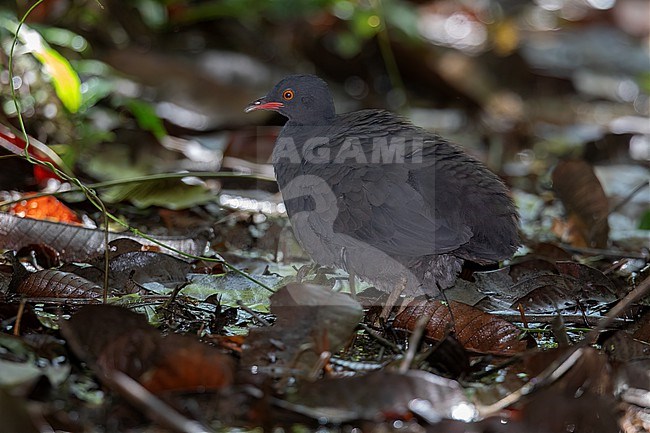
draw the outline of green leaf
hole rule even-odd
[[[153,106],[146,102],[140,100],[132,99],[127,104],[128,108],[134,116],[140,128],[150,132],[159,140],[163,139],[167,134],[167,132],[162,121],[157,115]]]
[[[64,106],[69,112],[74,113],[78,111],[81,104],[81,83],[79,77],[70,64],[63,56],[43,42],[42,46],[33,52],[34,56],[44,65],[47,73],[51,76],[55,91]]]
[[[67,29],[44,26],[38,26],[37,30],[48,43],[52,45],[56,45],[68,48],[77,52],[83,52],[89,48],[89,43],[84,37]]]
[[[215,194],[202,185],[189,185],[178,179],[170,179],[161,181],[138,183],[130,183],[113,187],[101,193],[101,198],[106,201],[112,203],[128,200],[132,202],[135,206],[142,209],[152,206],[159,206],[174,210],[189,208],[193,206],[207,203],[215,200]]]
[[[190,274],[191,283],[183,288],[181,292],[183,295],[191,297],[200,301],[205,301],[209,296],[219,295],[221,306],[238,307],[238,301],[240,301],[253,310],[259,312],[265,313],[269,312],[270,303],[269,298],[270,294],[269,291],[239,274],[228,273],[224,275],[206,275]],[[281,278],[273,275],[255,275],[256,279],[273,288],[279,288],[283,283]]]
[[[47,73],[51,76],[54,88],[57,95],[67,110],[73,113],[78,112],[81,102],[81,85],[79,77],[68,61],[60,54],[56,50],[52,49],[38,32],[23,24],[18,35],[18,37],[24,45],[27,51],[31,52],[37,60],[43,64]],[[18,31],[19,25],[14,22],[12,18],[4,14],[0,14],[0,27],[3,27],[14,33]]]

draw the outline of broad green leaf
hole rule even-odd
[[[18,37],[25,47],[27,51],[31,52],[37,60],[43,64],[47,73],[51,76],[54,88],[57,95],[67,110],[73,113],[78,111],[81,104],[81,83],[78,75],[67,60],[59,53],[50,47],[40,34],[36,31],[23,24],[18,35]],[[12,32],[18,31],[18,24],[6,15],[0,15],[0,26],[5,28]]]
[[[34,56],[44,65],[48,74],[52,77],[52,81],[57,95],[67,110],[74,114],[78,111],[81,104],[81,83],[79,77],[70,64],[63,56],[53,49],[43,43],[40,49],[33,52]]]
[[[202,204],[215,200],[215,194],[201,185],[189,185],[177,179],[170,179],[151,182],[135,183],[130,183],[113,187],[106,190],[101,193],[101,198],[106,201],[112,203],[128,200],[132,202],[135,206],[142,209],[152,206],[159,206],[174,210],[183,209]]]

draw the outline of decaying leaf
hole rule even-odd
[[[633,337],[645,343],[650,345],[650,312],[646,312],[640,319],[638,328],[634,332]]]
[[[117,287],[124,287],[128,280],[132,280],[139,284],[143,284],[149,282],[156,282],[162,284],[176,284],[184,282],[190,269],[190,263],[175,257],[162,253],[150,251],[135,251],[118,255],[110,260],[109,265],[111,280]]]
[[[591,166],[584,160],[564,160],[559,162],[552,174],[553,189],[567,210],[569,222],[567,237],[569,242],[577,246],[584,246],[604,248],[608,245],[609,227],[607,218],[609,213],[609,202],[602,187]]]
[[[426,405],[434,411],[438,419],[452,419],[459,413],[454,411],[461,407],[465,408],[470,418],[473,410],[458,382],[418,370],[411,370],[404,374],[388,371],[373,372],[366,375],[347,378],[326,379],[311,383],[304,383],[299,389],[296,395],[291,396],[292,410],[319,419],[325,419],[329,422],[337,423],[360,419],[379,421],[387,419],[408,418],[412,410],[408,407],[415,402]]]
[[[603,349],[612,359],[626,363],[643,362],[647,365],[650,365],[650,344],[636,339],[630,334],[624,331],[617,331],[602,343]],[[646,379],[650,382],[650,376]]]
[[[124,308],[108,305],[91,305],[83,308],[69,320],[61,323],[62,333],[76,354],[81,358],[91,363],[100,372],[107,374],[114,370],[122,372],[137,380],[152,392],[157,393],[173,390],[215,389],[230,385],[233,379],[233,361],[216,349],[199,342],[191,337],[175,335],[163,337],[158,330],[149,325],[145,317]]]
[[[138,377],[152,365],[155,358],[156,349],[162,338],[159,332],[148,324],[146,317],[121,307],[110,305],[90,305],[82,308],[67,321],[61,321],[61,332],[77,356],[82,359],[96,365],[102,371],[113,369],[121,371],[134,378]]]
[[[589,308],[601,307],[606,304],[613,302],[618,298],[613,285],[600,271],[578,263],[566,262],[558,262],[554,266],[557,273],[550,273],[551,270],[543,272],[532,272],[525,276],[519,277],[518,282],[509,289],[517,296],[510,308],[516,309],[521,305],[527,312],[540,313],[553,313],[564,309],[576,307]]]
[[[398,329],[412,331],[421,315],[431,316],[425,328],[425,338],[431,341],[441,341],[449,331],[453,331],[456,337],[466,350],[476,353],[509,356],[522,352],[534,345],[534,341],[528,338],[521,339],[522,332],[518,327],[504,320],[467,305],[452,301],[447,305],[439,301],[414,301],[396,317],[393,326]]]
[[[38,243],[43,243],[60,252],[63,261],[86,261],[104,251],[104,231],[51,222],[19,217],[8,213],[0,212],[0,248],[17,250],[26,245]],[[183,252],[195,255],[199,255],[203,253],[207,244],[206,234],[199,234],[191,238],[181,237],[156,237],[157,240]],[[145,245],[153,245],[149,240],[125,233],[117,233],[109,232],[109,241],[121,238],[127,238],[135,240]]]
[[[526,313],[533,314],[555,313],[562,310],[580,308],[584,311],[591,311],[603,307],[624,295],[618,291],[611,281],[599,270],[579,263],[563,261],[553,262],[538,258],[524,259],[500,270],[485,272],[476,272],[472,275],[476,282],[471,283],[460,279],[452,289],[446,292],[449,299],[460,300],[464,303],[478,307],[486,311],[517,310],[523,308]]]
[[[3,429],[8,432],[38,433],[43,430],[37,426],[42,419],[36,419],[33,413],[29,409],[28,404],[25,400],[14,396],[4,389],[0,389],[0,413],[7,414],[11,414],[11,416],[3,417]]]
[[[28,297],[57,298],[101,298],[104,290],[99,286],[75,274],[52,269],[47,269],[30,274],[27,278],[18,285],[17,292],[22,295]]]
[[[607,362],[607,356],[591,348],[586,348],[573,366],[546,389],[542,389],[532,395],[522,408],[522,431],[531,431],[535,429],[552,432],[570,430],[595,433],[618,431],[616,420],[616,405],[612,392],[613,381],[612,366]]]
[[[234,381],[234,365],[231,359],[214,348],[198,341],[192,337],[173,334],[165,338],[159,346],[154,366],[147,371],[141,376],[140,381],[149,391],[156,394],[168,391],[186,391],[218,389],[228,386]]]
[[[291,283],[271,296],[271,312],[278,316],[276,321],[272,327],[252,329],[246,341],[242,355],[242,363],[246,366],[262,366],[273,365],[277,367],[294,368],[301,370],[307,370],[313,367],[319,354],[324,351],[336,352],[350,337],[354,329],[361,319],[363,314],[361,305],[347,295],[334,292],[321,286]]]

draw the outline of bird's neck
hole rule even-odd
[[[316,115],[312,113],[304,113],[304,115],[292,116],[285,125],[288,126],[327,126],[332,124],[336,118],[336,114],[332,108],[332,112],[320,113]]]

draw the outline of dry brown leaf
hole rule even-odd
[[[421,316],[431,316],[425,328],[425,338],[437,342],[444,338],[451,326],[458,340],[466,350],[476,353],[509,356],[525,351],[534,344],[534,340],[527,338],[521,339],[521,330],[511,323],[471,306],[452,301],[447,306],[439,301],[415,301],[408,306],[397,316],[393,324],[396,329],[412,331]],[[453,312],[453,322],[451,316]]]
[[[17,292],[22,295],[29,297],[56,298],[101,298],[104,290],[99,286],[75,274],[51,269],[36,272],[30,275],[18,285]]]
[[[293,283],[284,287],[271,296],[271,310],[277,317],[276,322],[270,327],[252,329],[246,341],[242,354],[242,363],[247,366],[264,366],[273,364],[277,367],[290,367],[306,371],[312,368],[321,352],[338,350],[349,338],[363,315],[362,306],[346,294],[337,293],[318,285]]]
[[[86,261],[103,253],[104,249],[105,234],[103,230],[86,228],[72,225],[20,217],[4,212],[0,212],[0,248],[17,250],[27,245],[38,243],[43,243],[60,252],[62,261]],[[189,254],[198,255],[203,253],[207,244],[207,235],[199,234],[192,238],[165,236],[156,237],[157,240],[175,249]],[[109,241],[121,238],[127,238],[135,240],[145,245],[153,245],[152,241],[125,233],[115,233],[109,232]]]
[[[120,307],[108,305],[91,305],[83,308],[69,320],[61,324],[62,333],[76,354],[81,358],[95,366],[98,371],[107,374],[116,370],[122,372],[139,381],[145,388],[154,393],[172,391],[222,388],[231,384],[234,376],[234,366],[232,360],[217,349],[200,342],[191,337],[176,335],[162,337],[159,331],[150,325],[144,316]]]
[[[552,174],[553,188],[557,196],[562,202],[568,214],[568,226],[564,227],[567,239],[572,245],[604,248],[608,245],[609,227],[607,218],[609,213],[609,203],[601,184],[590,165],[582,160],[564,160],[559,162]]]
[[[229,385],[233,382],[234,374],[234,366],[231,358],[223,354],[219,350],[198,341],[190,337],[178,335],[171,335],[162,340],[157,354],[157,358],[153,367],[142,375],[139,380],[145,388],[155,394],[170,391],[188,391],[214,389],[219,389]]]
[[[431,411],[435,412],[434,416],[440,419],[452,417],[453,409],[462,406],[472,408],[458,382],[419,370],[411,370],[403,374],[387,371],[380,371],[354,377],[326,379],[315,382],[304,382],[292,400],[295,402],[291,408],[297,412],[316,418],[327,418],[329,422],[339,423],[356,419],[380,420],[384,419],[409,418],[410,414],[410,405],[414,400],[427,401]]]

